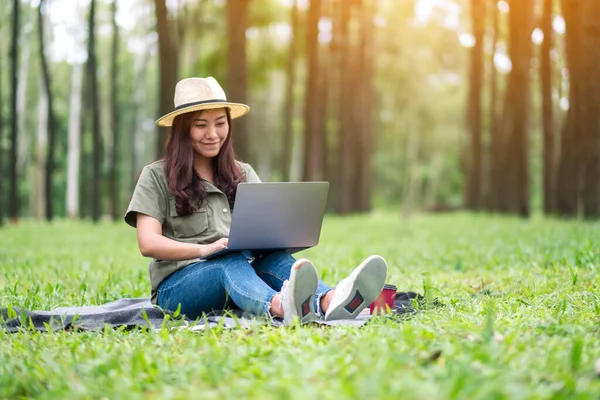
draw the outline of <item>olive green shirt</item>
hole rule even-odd
[[[176,211],[175,198],[168,189],[168,185],[164,170],[164,161],[161,160],[148,165],[143,168],[124,218],[127,224],[136,228],[137,213],[145,214],[159,221],[162,226],[162,235],[168,238],[182,242],[200,244],[210,244],[221,238],[228,237],[231,223],[231,212],[227,196],[209,181],[201,180],[206,185],[207,195],[206,200],[196,212],[189,216],[179,217]],[[194,262],[198,262],[199,258],[189,260],[175,261],[153,260],[149,266],[150,279],[152,290],[151,297],[152,303],[157,304],[157,290],[161,282],[173,273]],[[242,180],[246,182],[261,182],[253,168],[248,164],[237,162],[245,176]]]

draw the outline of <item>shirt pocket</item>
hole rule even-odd
[[[176,211],[175,200],[171,199],[169,204],[171,224],[175,238],[190,238],[198,236],[208,229],[208,222],[207,209],[204,207],[199,209],[193,214],[186,216],[178,216]]]

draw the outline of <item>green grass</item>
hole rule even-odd
[[[428,307],[401,324],[381,318],[362,328],[277,328],[258,326],[247,331],[214,329],[204,332],[106,330],[102,332],[0,333],[0,398],[106,398],[110,399],[223,398],[305,398],[474,399],[567,398],[598,399],[600,390],[600,296],[598,272],[600,265],[600,223],[565,222],[538,218],[528,221],[511,218],[461,214],[417,217],[406,222],[393,213],[375,213],[366,217],[326,217],[319,247],[301,253],[313,260],[325,281],[334,284],[371,252],[385,256],[390,266],[388,281],[404,291],[413,290],[440,299],[444,306]],[[137,251],[134,231],[123,223],[98,225],[61,221],[50,224],[28,221],[0,230],[0,307],[15,306],[46,310],[56,306],[102,304],[122,297],[148,296],[147,262]]]

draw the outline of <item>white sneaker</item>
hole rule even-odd
[[[315,320],[314,298],[318,283],[318,277],[317,272],[312,262],[306,259],[299,259],[292,265],[289,280],[284,281],[281,291],[281,295],[280,300],[283,308],[285,325],[289,325],[298,317],[301,323],[304,323]]]
[[[387,263],[381,256],[373,255],[364,260],[348,277],[341,281],[335,289],[334,295],[325,315],[325,321],[344,319],[354,319],[364,308],[369,306],[380,294],[385,283],[387,272]]]

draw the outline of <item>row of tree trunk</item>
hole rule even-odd
[[[370,136],[372,115],[372,55],[374,0],[310,0],[307,19],[306,58],[307,81],[305,85],[302,180],[330,180],[334,185],[335,209],[343,213],[370,210],[371,178],[371,156],[374,139]],[[246,31],[249,25],[249,0],[228,0],[226,4],[228,34],[226,92],[230,100],[244,103],[247,99],[248,71],[246,49]],[[170,112],[173,107],[173,89],[178,78],[178,58],[181,33],[172,28],[178,26],[177,17],[169,16],[164,0],[155,0],[160,58],[160,97],[159,116]],[[286,181],[290,178],[292,131],[296,54],[299,39],[297,35],[299,22],[298,5],[294,1],[291,12],[292,38],[286,72],[287,81],[284,111],[281,175]],[[236,120],[235,149],[240,160],[255,162],[249,148],[247,119]],[[329,16],[333,22],[333,36],[329,48],[319,42],[319,22],[323,16]],[[167,131],[163,128],[158,136],[156,155],[161,156]],[[330,133],[327,127],[329,117],[340,120],[338,131]],[[341,77],[329,76],[328,72],[333,64],[336,71],[341,71]],[[330,148],[330,143],[338,143],[338,149]],[[326,158],[335,152],[335,157]]]
[[[497,109],[497,77],[492,54],[491,69],[490,145],[484,149],[482,123],[484,117],[482,99],[485,64],[484,51],[486,15],[491,16],[493,29],[492,48],[495,52],[499,28],[498,1],[471,0],[473,30],[476,42],[471,54],[470,89],[467,120],[471,138],[465,200],[467,207],[529,216],[530,212],[530,153],[530,117],[532,108],[531,71],[533,48],[531,37],[533,29],[539,25],[545,37],[539,49],[539,66],[542,111],[543,197],[544,212],[570,217],[582,214],[588,218],[597,218],[600,214],[600,97],[600,69],[594,61],[600,46],[600,3],[581,0],[561,0],[562,14],[566,23],[565,52],[569,89],[568,95],[569,107],[559,138],[553,93],[561,91],[555,90],[551,52],[556,50],[552,25],[554,14],[553,0],[543,0],[542,16],[536,17],[536,0],[510,0],[508,18],[508,51],[513,66],[507,78],[501,118]]]
[[[95,24],[97,0],[91,0],[89,9],[87,38],[87,49],[88,57],[85,70],[85,82],[81,64],[73,63],[71,97],[69,104],[69,119],[67,161],[67,212],[70,218],[81,217],[79,203],[80,192],[85,195],[89,190],[80,190],[79,181],[91,185],[90,197],[82,199],[92,204],[91,216],[95,222],[101,218],[101,166],[103,145],[100,130],[100,109],[97,73]],[[36,163],[35,206],[36,214],[52,221],[55,214],[55,174],[58,137],[57,132],[61,131],[55,114],[52,73],[47,59],[45,38],[49,35],[45,27],[48,2],[41,0],[37,8],[37,26],[40,66],[42,81],[38,114],[38,130],[35,155]],[[10,60],[11,92],[10,123],[11,129],[10,142],[9,165],[8,216],[13,220],[17,220],[19,215],[19,166],[27,165],[23,161],[28,155],[18,149],[26,146],[27,135],[17,133],[24,130],[24,107],[19,102],[24,102],[24,93],[18,94],[19,87],[24,89],[27,78],[26,72],[21,79],[17,79],[17,73],[21,67],[26,71],[27,65],[20,66],[19,42],[21,35],[21,6],[19,0],[13,2]],[[110,195],[112,204],[111,213],[115,219],[122,212],[117,208],[118,188],[118,149],[117,140],[119,131],[117,89],[118,70],[117,65],[119,35],[116,23],[116,1],[112,2],[113,30],[113,44],[111,66],[112,128],[112,147],[110,167]],[[82,154],[81,143],[85,141],[83,135],[86,131],[80,123],[91,117],[92,149],[92,166],[91,179],[87,179],[85,162],[87,154]],[[4,215],[0,202],[0,224]],[[4,178],[0,175],[0,185]],[[83,155],[84,163],[79,162]],[[83,102],[81,92],[85,93]],[[87,105],[83,110],[82,104]]]
[[[304,165],[303,180],[327,180],[332,182],[334,203],[331,208],[342,214],[367,211],[371,208],[372,169],[371,164],[374,137],[372,133],[373,83],[373,22],[375,2],[371,0],[338,0],[327,2],[311,0],[308,16],[307,57],[307,68],[308,74],[305,99]],[[329,16],[332,22],[332,37],[328,47],[319,52],[318,23],[323,14]],[[330,118],[338,121],[337,129],[331,133],[328,129]]]

